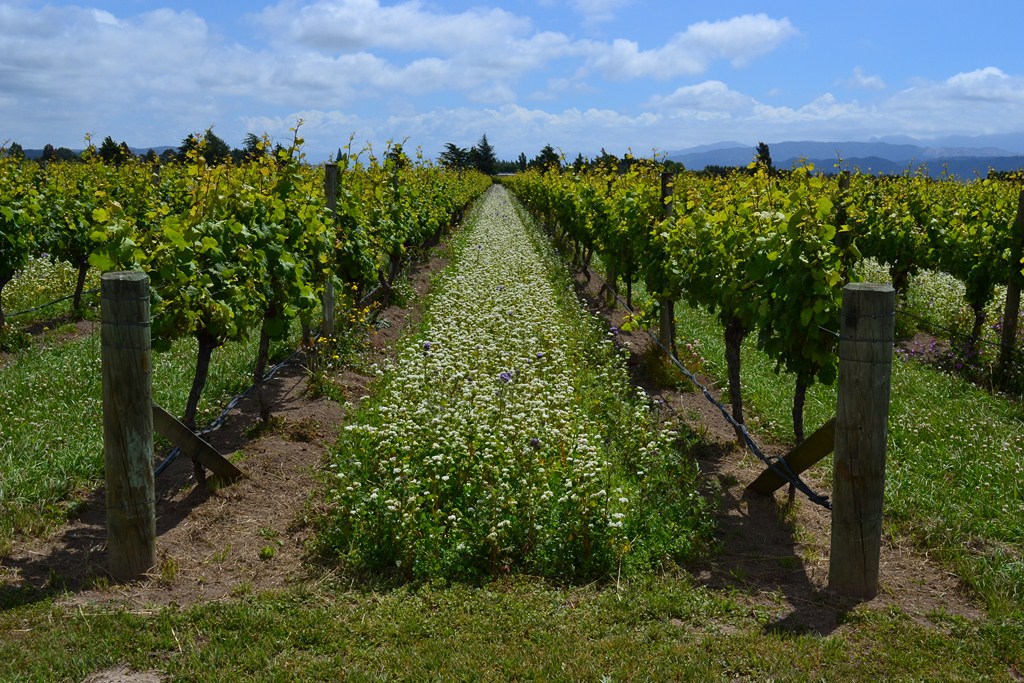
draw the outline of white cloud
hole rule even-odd
[[[545,142],[592,154],[603,147],[620,154],[629,145],[639,151],[726,139],[815,137],[826,139],[895,134],[924,135],[1020,131],[1024,117],[1024,76],[989,65],[895,91],[880,76],[847,64],[802,102],[783,99],[790,73],[779,73],[776,82],[758,77],[758,90],[747,92],[722,69],[713,79],[699,77],[718,62],[740,66],[785,44],[799,33],[790,20],[759,14],[691,24],[660,45],[643,45],[627,34],[608,41],[580,40],[503,9],[446,10],[435,0],[285,0],[250,17],[249,33],[234,42],[221,33],[228,25],[209,24],[195,12],[164,9],[135,14],[80,7],[0,0],[0,137],[40,147],[47,142],[77,147],[85,133],[111,134],[134,145],[173,144],[189,132],[215,124],[219,135],[238,145],[246,132],[269,132],[280,140],[301,116],[310,149],[335,151],[351,134],[379,145],[394,136],[432,150],[450,141],[467,147],[485,131],[502,156],[534,155]],[[620,11],[629,0],[578,0],[573,9],[586,18]],[[653,80],[673,78],[663,92],[652,94]],[[864,100],[840,98],[853,87]],[[845,87],[825,93],[828,83]],[[526,108],[525,101],[550,103]]]
[[[1009,75],[997,68],[989,66],[978,70],[959,73],[939,82],[921,82],[896,94],[882,105],[895,118],[895,124],[905,130],[915,130],[924,135],[937,135],[970,131],[974,134],[990,133],[1004,131],[1019,131],[1024,120],[1024,77]]]
[[[690,86],[681,87],[669,95],[653,97],[647,105],[653,109],[670,111],[674,113],[708,113],[719,114],[751,111],[756,102],[753,98],[733,90],[721,81],[713,80]]]
[[[522,152],[533,158],[544,144],[551,144],[573,155],[580,151],[589,156],[603,147],[620,154],[636,141],[634,152],[650,154],[659,135],[660,115],[649,113],[630,115],[608,109],[589,109],[569,108],[556,112],[510,104],[501,107],[476,109],[467,107],[443,109],[407,115],[392,115],[383,120],[368,118],[347,118],[341,112],[321,112],[317,120],[337,122],[337,128],[327,125],[316,131],[313,126],[303,126],[309,147],[332,150],[345,144],[337,142],[338,128],[344,133],[357,131],[356,149],[369,142],[377,150],[399,131],[408,138],[411,146],[424,145],[428,156],[436,156],[446,142],[452,142],[460,146],[471,146],[485,132],[500,158],[512,159]],[[294,114],[272,120],[258,119],[247,122],[257,131],[262,123],[273,123],[269,130],[285,131],[300,114]],[[308,121],[314,119],[313,113],[305,112],[300,115]]]
[[[120,22],[107,13],[70,7],[35,11],[11,9],[8,5],[0,14],[5,29],[0,38],[0,62],[6,66],[3,87],[5,91],[26,91],[42,95],[117,98],[124,96],[127,86],[144,85],[156,76],[164,82],[178,82],[174,76],[198,69],[208,55],[208,38],[205,22],[192,14],[160,10],[142,15],[134,22]]]
[[[415,0],[384,6],[377,0],[319,1],[307,4],[285,0],[250,17],[265,28],[271,40],[250,45],[228,42],[194,12],[163,9],[120,17],[108,11],[71,6],[42,8],[0,2],[0,65],[0,120],[15,122],[3,132],[18,139],[31,129],[75,130],[74,140],[87,131],[129,138],[129,142],[179,140],[186,133],[215,123],[225,140],[234,141],[260,112],[301,111],[313,102],[324,111],[347,110],[368,115],[384,106],[393,111],[414,111],[423,98],[440,93],[456,94],[455,105],[474,102],[496,107],[518,102],[528,93],[539,99],[592,101],[604,95],[595,82],[595,67],[618,78],[702,71],[715,58],[740,63],[774,46],[793,30],[787,20],[776,21],[760,15],[693,25],[660,49],[643,51],[626,39],[607,43],[575,40],[558,31],[538,31],[529,19],[498,8],[448,12]],[[623,6],[622,0],[596,0],[578,5],[578,11],[599,14]],[[548,88],[527,79],[546,69]],[[39,113],[27,120],[22,112],[28,106]],[[66,134],[51,141],[69,145]]]
[[[884,81],[879,75],[869,75],[864,72],[863,67],[854,67],[853,76],[848,82],[852,87],[873,90],[883,90],[887,87]]]
[[[513,101],[517,98],[513,85],[520,78],[574,52],[572,41],[562,33],[534,30],[530,20],[499,9],[477,9],[447,14],[412,0],[385,7],[376,0],[320,1],[305,5],[289,0],[261,11],[256,18],[267,30],[275,53],[287,56],[288,69],[308,77],[319,68],[326,89],[327,106],[351,96],[372,99],[398,91],[407,97],[439,92],[458,92],[475,101],[495,104]],[[290,90],[302,90],[303,82],[284,69],[275,68],[275,101],[294,96]],[[416,55],[411,62],[404,62],[409,54]]]
[[[1024,91],[1021,87],[1023,79],[1010,77],[998,68],[990,66],[976,71],[957,74],[949,78],[938,90],[947,94],[952,98],[967,100],[978,100],[992,102],[1019,103],[1024,101]]]
[[[735,67],[741,67],[756,57],[770,52],[789,39],[799,34],[788,18],[774,19],[762,14],[741,16],[722,21],[694,23],[683,32],[676,34],[665,46],[643,51],[635,41],[617,38],[609,45],[591,44],[591,60],[594,66],[613,79],[623,79],[650,77],[664,79],[681,75],[692,75],[703,73],[716,60],[727,60]]]
[[[434,51],[449,54],[492,45],[495,39],[529,34],[531,21],[500,9],[473,9],[456,14],[431,11],[415,0],[382,7],[378,0],[342,0],[335,2],[320,1],[303,5],[291,0],[263,9],[257,16],[273,38],[287,37],[290,42],[328,52],[346,52],[380,48],[399,51]]]
[[[632,3],[632,0],[572,0],[571,4],[574,10],[583,16],[588,23],[601,23],[614,20],[619,9],[627,6]]]
[[[318,110],[300,110],[284,116],[260,116],[244,117],[240,120],[246,131],[258,134],[267,133],[280,142],[291,139],[291,130],[301,121],[299,133],[304,139],[316,141],[320,149],[335,149],[346,146],[349,135],[365,127],[365,122],[350,114],[335,110],[330,111]],[[321,159],[310,159],[315,162]]]
[[[772,124],[789,124],[823,122],[838,123],[843,119],[863,117],[868,111],[856,103],[841,103],[832,93],[825,93],[809,103],[796,108],[780,106],[772,106],[760,103],[754,107],[753,112],[756,117]]]
[[[149,144],[153,137],[150,113],[155,107],[166,129],[168,120],[175,121],[175,130],[163,133],[163,141],[200,125],[209,125],[210,102],[224,90],[224,77],[237,62],[246,63],[248,56],[218,45],[202,19],[190,12],[176,12],[164,9],[148,12],[131,19],[119,19],[106,12],[70,6],[34,8],[0,5],[0,65],[0,91],[19,102],[13,106],[0,108],[0,117],[8,130],[22,138],[29,132],[59,144],[76,144],[88,130],[103,136],[109,132],[132,139],[133,144]],[[185,119],[191,120],[187,130],[177,127]],[[66,130],[74,129],[73,138]],[[33,112],[26,121],[26,111]]]
[[[803,104],[791,105],[770,104],[733,89],[721,81],[709,81],[679,88],[668,94],[654,96],[644,105],[650,110],[663,113],[666,126],[674,125],[698,142],[723,139],[756,137],[780,139],[799,137],[806,139],[856,139],[860,136],[904,134],[923,138],[971,131],[975,134],[1019,131],[1024,120],[1024,77],[1010,75],[997,68],[988,67],[957,74],[941,81],[919,83],[885,98],[865,102],[839,99],[835,94],[826,92]]]

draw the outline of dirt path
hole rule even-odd
[[[318,477],[322,462],[346,416],[347,406],[308,395],[304,369],[295,366],[279,374],[271,384],[276,414],[282,418],[276,430],[253,439],[245,435],[259,413],[252,399],[244,400],[210,441],[222,452],[234,454],[247,479],[212,492],[196,486],[188,460],[179,460],[157,481],[159,564],[147,581],[111,587],[105,577],[103,496],[100,490],[85,502],[80,515],[49,539],[17,544],[12,555],[0,560],[0,586],[6,585],[15,602],[30,602],[55,589],[71,604],[111,602],[137,608],[218,600],[317,579],[306,557],[312,522],[321,514]],[[829,512],[800,499],[789,507],[784,491],[769,497],[748,494],[745,487],[761,470],[759,461],[735,448],[733,432],[701,394],[665,388],[655,382],[650,341],[642,332],[618,334],[618,343],[631,348],[633,377],[661,407],[665,418],[686,422],[705,441],[694,454],[706,474],[708,494],[719,500],[717,549],[691,570],[702,585],[738,591],[753,606],[771,613],[770,629],[826,634],[841,628],[844,613],[855,606],[828,592]],[[865,606],[870,609],[897,608],[922,621],[935,609],[977,619],[983,612],[966,597],[957,579],[926,557],[888,537],[882,551],[881,594]],[[390,353],[400,334],[419,321],[431,274],[447,264],[444,245],[413,273],[414,305],[382,311],[380,318],[388,323],[370,339],[365,366]],[[578,291],[590,308],[621,329],[624,312],[598,305],[597,282],[577,277]],[[350,402],[368,393],[369,376],[349,369],[337,378]],[[828,492],[827,482],[813,481],[815,488]]]
[[[139,608],[173,604],[183,606],[284,587],[313,577],[306,557],[312,522],[318,516],[321,465],[349,408],[331,400],[309,396],[306,370],[300,361],[281,370],[268,386],[277,421],[274,428],[259,436],[248,435],[260,412],[254,396],[247,397],[229,414],[223,427],[206,437],[222,453],[228,454],[248,476],[232,485],[213,490],[196,485],[190,460],[179,457],[156,481],[158,565],[147,580],[111,586],[105,571],[105,501],[102,489],[85,499],[77,516],[48,538],[17,543],[11,556],[0,558],[0,587],[7,587],[15,603],[34,601],[56,590],[70,604],[111,602]],[[434,250],[428,260],[415,267],[409,280],[414,294],[408,307],[391,307],[378,313],[379,328],[367,339],[363,365],[369,365],[390,354],[396,340],[420,319],[431,275],[447,264],[447,248],[443,244]],[[371,375],[348,369],[334,378],[351,404],[367,393]]]
[[[617,334],[617,343],[631,351],[630,365],[634,379],[663,410],[665,418],[685,422],[704,442],[694,454],[706,476],[708,495],[720,501],[717,517],[717,548],[707,558],[690,568],[701,585],[738,591],[754,606],[770,610],[773,619],[770,628],[796,632],[830,633],[840,628],[845,614],[863,603],[842,598],[827,589],[830,546],[830,512],[798,495],[790,505],[787,486],[770,497],[750,492],[746,488],[765,468],[754,455],[737,445],[734,432],[718,411],[701,393],[667,388],[655,380],[658,355],[650,338],[641,330]],[[985,615],[955,575],[902,540],[885,535],[882,546],[879,596],[862,605],[875,610],[899,609],[923,623],[929,613],[941,611],[977,620]],[[610,325],[621,329],[627,317],[621,305],[610,310],[599,295],[600,281],[575,275],[576,288],[591,312],[601,314]],[[803,476],[815,491],[830,494],[831,475],[821,464]],[[709,377],[700,378],[718,400],[728,404],[727,395],[720,394]],[[759,443],[767,454],[783,455],[787,449],[773,443]]]

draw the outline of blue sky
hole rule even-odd
[[[87,132],[97,140],[109,135],[134,147],[178,144],[188,133],[209,128],[236,147],[249,131],[283,140],[300,118],[310,161],[322,161],[354,136],[354,148],[400,140],[434,158],[448,141],[469,148],[485,133],[500,158],[533,157],[547,143],[571,156],[600,152],[650,154],[721,141],[860,140],[909,135],[924,141],[947,135],[1024,134],[1024,57],[1019,38],[1024,21],[1024,3],[902,0],[843,2],[654,2],[642,0],[404,1],[382,0],[284,0],[277,2],[199,1],[46,3],[0,0],[0,139],[36,149],[47,143],[79,149]]]

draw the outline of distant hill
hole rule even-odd
[[[897,174],[917,171],[922,165],[930,176],[937,177],[944,172],[964,179],[987,175],[989,168],[1002,171],[1024,169],[1024,136],[994,136],[990,138],[950,137],[924,143],[905,138],[891,138],[887,140],[827,142],[815,141],[788,141],[768,143],[774,165],[778,168],[791,168],[805,161],[811,162],[818,170],[831,171],[841,162],[843,168],[873,173]],[[688,169],[701,170],[708,166],[746,166],[755,158],[755,146],[729,142],[695,147],[667,153],[667,158],[681,163]],[[996,141],[1007,147],[995,146]]]
[[[176,150],[178,147],[170,146],[157,146],[150,148],[150,147],[141,148],[135,147],[128,147],[135,156],[143,156],[151,149],[158,155],[162,154],[165,150]],[[24,149],[24,154],[27,159],[33,159],[37,160],[42,158],[43,154],[43,149]],[[84,149],[73,149],[72,151],[78,156]]]

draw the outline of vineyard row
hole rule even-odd
[[[504,181],[540,219],[586,274],[596,254],[607,269],[606,279],[616,291],[621,281],[630,300],[634,282],[642,282],[662,308],[661,327],[671,331],[674,302],[681,299],[717,314],[724,326],[733,415],[742,424],[739,346],[746,336],[755,336],[758,347],[796,378],[793,413],[796,441],[803,440],[803,405],[808,387],[815,382],[830,384],[836,380],[839,319],[843,285],[859,279],[859,263],[868,256],[887,266],[898,297],[913,274],[925,269],[942,270],[963,281],[975,321],[968,345],[976,345],[997,286],[1021,278],[1020,245],[1012,255],[1020,188],[1010,183],[986,180],[966,184],[918,177],[882,178],[862,175],[830,177],[814,173],[810,166],[780,176],[764,166],[721,179],[686,173],[670,176],[654,164],[636,160],[624,174],[615,169],[580,174],[531,170]]]
[[[261,342],[256,375],[261,376],[269,340],[286,336],[297,318],[308,331],[326,291],[337,288],[339,301],[357,302],[368,288],[391,285],[408,251],[437,239],[444,227],[459,219],[463,208],[490,184],[490,178],[475,172],[452,172],[413,162],[398,151],[378,158],[370,154],[364,163],[352,156],[339,160],[335,182],[325,191],[326,167],[306,165],[297,131],[290,145],[256,155],[240,165],[207,165],[201,139],[183,163],[155,164],[136,160],[113,166],[102,163],[93,149],[81,164],[54,163],[42,165],[7,156],[0,158],[0,331],[4,323],[2,289],[30,259],[44,254],[73,264],[80,271],[74,305],[78,307],[89,268],[140,270],[149,276],[154,346],[159,349],[182,337],[194,337],[198,343],[196,375],[184,418],[192,428],[212,352],[227,342],[259,334]]]

